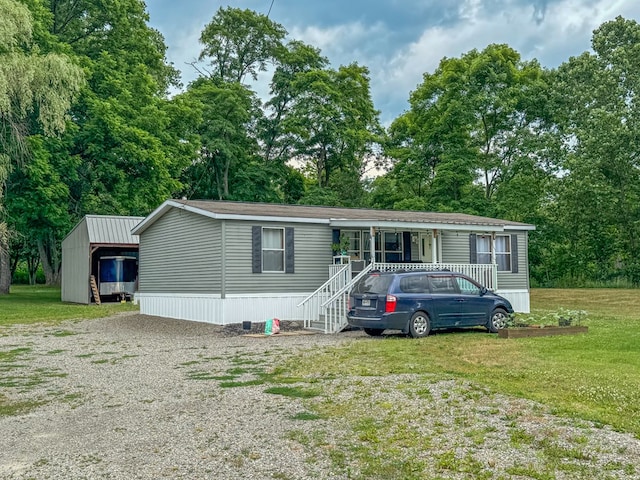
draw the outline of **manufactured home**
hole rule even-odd
[[[274,317],[286,320],[304,320],[307,326],[317,326],[327,332],[339,331],[345,324],[346,299],[350,287],[357,277],[371,270],[422,269],[460,271],[509,299],[517,311],[529,312],[528,232],[534,229],[533,225],[463,214],[381,210],[215,201],[168,200],[135,227],[131,232],[139,237],[140,258],[138,299],[144,314],[220,324],[239,323],[245,321],[261,322]]]

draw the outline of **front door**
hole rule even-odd
[[[431,233],[419,233],[419,241],[420,261],[423,263],[433,263],[432,252],[432,243],[433,239]]]

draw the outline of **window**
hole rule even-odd
[[[434,294],[456,294],[458,293],[453,276],[446,275],[440,275],[436,276],[430,276],[431,292]]]
[[[428,278],[424,275],[410,275],[405,277],[401,278],[399,288],[404,293],[410,293],[425,294],[429,293]]]
[[[462,277],[457,277],[458,287],[462,294],[471,295],[480,295],[481,288],[479,286],[467,279]]]
[[[496,262],[498,266],[498,271],[511,271],[511,257],[510,240],[510,236],[496,236],[495,242],[496,254]]]
[[[477,264],[492,264],[491,255],[491,236],[476,236],[477,246]]]
[[[345,230],[341,230],[341,238],[343,237],[349,241],[347,253],[353,259],[361,259],[361,231]]]
[[[495,237],[495,256],[498,267],[498,271],[511,271],[511,237],[507,235],[499,235]],[[491,264],[492,239],[490,235],[476,236],[477,259],[477,263],[482,264]]]
[[[384,239],[385,262],[401,262],[403,258],[403,242],[402,233],[384,232]]]
[[[280,228],[262,228],[262,271],[267,272],[284,272],[285,260],[284,233],[284,229]]]

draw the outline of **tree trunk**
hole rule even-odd
[[[8,243],[7,238],[0,234],[0,295],[4,295],[9,294],[10,289],[11,277],[10,258],[9,247]]]
[[[38,258],[30,256],[27,260],[28,271],[29,279],[29,285],[35,285],[36,283],[37,270],[40,262]]]
[[[42,239],[38,239],[38,250],[40,255],[40,259],[45,276],[45,283],[49,286],[60,286],[60,270],[61,264],[59,255],[57,254],[56,245],[46,244]]]

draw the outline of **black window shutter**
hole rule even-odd
[[[294,273],[294,257],[295,259],[294,250],[294,228],[286,227],[285,230],[285,273]]]
[[[477,258],[477,251],[476,234],[470,234],[469,237],[469,246],[470,258],[469,263],[472,264],[476,264],[478,263]]]
[[[511,273],[518,273],[519,269],[518,260],[518,236],[515,234],[511,234]]]
[[[252,226],[252,273],[262,273],[262,226]]]

